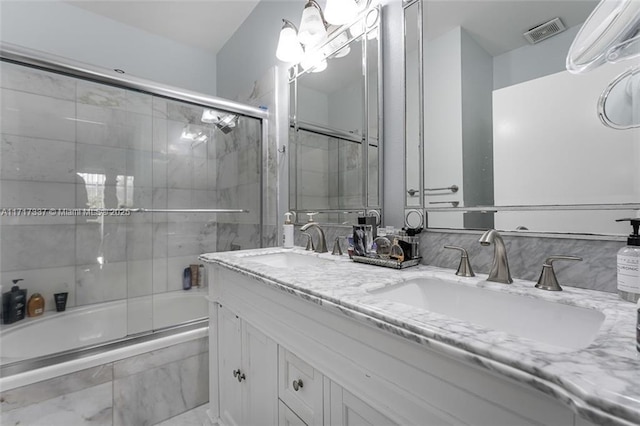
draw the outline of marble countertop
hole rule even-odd
[[[575,411],[595,424],[640,424],[640,356],[635,347],[636,304],[620,300],[617,295],[613,294],[564,286],[563,292],[551,292],[535,289],[533,282],[515,279],[512,285],[487,282],[485,274],[470,278],[457,277],[453,270],[421,265],[403,270],[397,270],[355,263],[346,256],[313,253],[301,249],[269,248],[231,252],[205,254],[199,258],[204,261],[217,264],[255,278],[266,284],[322,305],[338,305],[343,313],[351,312],[391,327],[384,327],[389,331],[496,372],[542,391],[572,407]],[[467,322],[404,304],[388,301],[369,292],[388,286],[405,282],[420,277],[433,277],[455,282],[459,285],[485,288],[490,291],[504,292],[597,310],[606,316],[594,340],[584,349],[568,349],[477,326]],[[283,268],[255,262],[255,256],[283,252],[292,252],[300,255],[316,257],[333,262],[329,269],[324,262],[316,267]]]

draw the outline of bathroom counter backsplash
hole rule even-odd
[[[292,249],[272,248],[205,254],[199,258],[257,279],[267,285],[305,299],[344,315],[379,326],[388,331],[451,356],[496,372],[542,391],[572,407],[581,414],[595,423],[640,424],[640,355],[635,348],[636,306],[610,293],[565,287],[563,292],[549,292],[536,289],[533,282],[516,279],[512,285],[487,282],[484,274],[469,278],[457,277],[454,270],[422,265],[404,270],[396,270],[354,263],[347,257],[313,253],[296,247]],[[597,310],[605,314],[605,319],[592,343],[584,349],[568,349],[550,345],[492,330],[416,307],[385,300],[381,297],[370,295],[370,291],[411,280],[420,277],[435,277],[473,287],[479,287]],[[291,252],[298,254],[323,258],[335,262],[331,268],[321,267],[288,268],[276,267],[252,261],[251,256]]]

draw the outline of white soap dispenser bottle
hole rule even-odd
[[[640,298],[640,236],[638,232],[640,225],[640,218],[628,218],[624,219],[618,219],[615,221],[629,221],[633,228],[633,233],[629,235],[626,246],[619,250],[617,256],[617,287],[619,296],[624,300],[632,302],[637,302]]]
[[[294,244],[294,226],[291,220],[292,213],[288,211],[285,215],[285,221],[283,227],[283,248],[293,248]]]

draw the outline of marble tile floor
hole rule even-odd
[[[206,412],[210,405],[206,403],[181,414],[156,424],[155,426],[213,426],[213,424],[210,420]]]

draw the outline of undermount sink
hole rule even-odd
[[[276,253],[252,256],[245,258],[248,260],[270,266],[280,268],[312,267],[315,266],[325,266],[333,261],[320,258],[316,256],[302,254],[291,252],[283,252],[281,253]]]
[[[543,343],[570,349],[580,349],[586,347],[592,342],[605,319],[605,315],[596,310],[557,303],[531,297],[486,289],[466,286],[434,278],[420,278],[369,292],[384,299],[413,306],[468,322],[487,328],[534,340]]]

